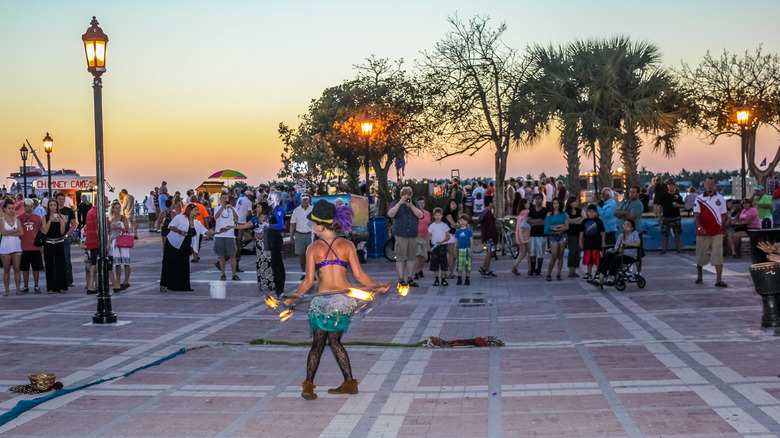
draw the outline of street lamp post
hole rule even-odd
[[[366,138],[365,159],[366,185],[366,196],[370,195],[369,194],[370,185],[369,172],[369,146],[370,136],[372,132],[373,128],[373,123],[369,120],[367,116],[365,116],[361,124],[362,135]]]
[[[741,129],[741,170],[740,174],[741,178],[741,199],[746,198],[746,155],[748,138],[747,133],[750,121],[750,112],[744,101],[737,108],[737,122]]]
[[[52,184],[51,175],[51,164],[50,153],[52,152],[53,144],[53,140],[47,131],[47,133],[43,140],[44,146],[45,151],[47,155],[47,162],[48,192],[48,200],[53,198]],[[48,205],[45,207],[48,208]]]
[[[23,188],[24,198],[27,198],[27,179],[26,172],[27,174],[26,165],[26,161],[28,157],[29,150],[24,143],[21,149],[20,148],[21,157],[23,161]]]
[[[107,235],[104,172],[103,139],[102,106],[102,84],[101,75],[106,71],[105,64],[106,49],[108,38],[99,26],[95,16],[93,16],[90,26],[82,37],[85,47],[88,70],[93,76],[95,131],[95,144],[97,199],[94,207],[98,209],[98,237],[99,251],[97,263],[97,310],[92,319],[95,324],[117,323],[117,317],[112,310],[111,296],[109,291],[108,278]]]

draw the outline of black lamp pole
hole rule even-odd
[[[21,157],[23,161],[23,188],[24,198],[27,199],[27,190],[26,161],[28,157],[28,153],[29,151],[24,143],[21,149],[20,148]]]
[[[50,154],[53,148],[53,140],[47,132],[43,140],[45,150],[47,154],[47,165],[48,193],[47,201],[53,198],[52,182],[51,177],[51,165]],[[47,210],[49,205],[46,205]]]
[[[88,65],[88,70],[93,76],[95,135],[95,146],[97,197],[95,206],[98,210],[98,235],[99,251],[97,263],[97,310],[92,319],[95,324],[117,323],[117,315],[113,312],[109,284],[107,246],[108,246],[106,218],[104,167],[102,109],[102,83],[101,76],[105,71],[105,55],[108,38],[99,26],[95,17],[93,16],[90,27],[82,37],[85,47]]]

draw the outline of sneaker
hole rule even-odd
[[[441,286],[448,286],[448,284],[446,280],[447,279],[442,278],[441,282]]]
[[[466,286],[470,285],[470,279],[471,278],[467,277],[465,279],[464,285],[468,285]]]
[[[29,291],[29,287],[25,286],[21,291],[21,293],[28,293]]]
[[[433,285],[434,286],[439,286],[439,281],[438,277],[437,277],[434,282]]]
[[[583,276],[582,279],[587,281],[588,280],[592,279],[592,276],[589,274],[587,274]]]
[[[398,280],[398,285],[401,286],[405,286],[408,284],[403,280]]]
[[[478,270],[478,272],[482,275],[486,275],[486,271],[485,271],[484,267],[480,267]]]
[[[415,282],[411,279],[406,283],[411,287],[419,287],[419,284]]]
[[[34,286],[34,289],[35,293],[41,293],[40,287],[38,286]]]
[[[463,278],[459,277],[457,279],[456,285],[462,285],[462,279]]]

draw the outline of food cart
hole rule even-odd
[[[35,190],[35,193],[40,194],[44,192],[60,192],[64,194],[72,200],[75,207],[80,201],[81,194],[87,195],[91,202],[93,202],[92,195],[92,188],[94,184],[94,177],[88,176],[80,176],[73,171],[73,173],[51,176],[51,187],[48,186],[48,177],[42,177],[33,181],[32,185]]]

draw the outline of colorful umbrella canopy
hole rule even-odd
[[[246,179],[247,177],[243,174],[237,171],[229,169],[223,169],[225,170],[218,171],[208,177],[211,179]]]

